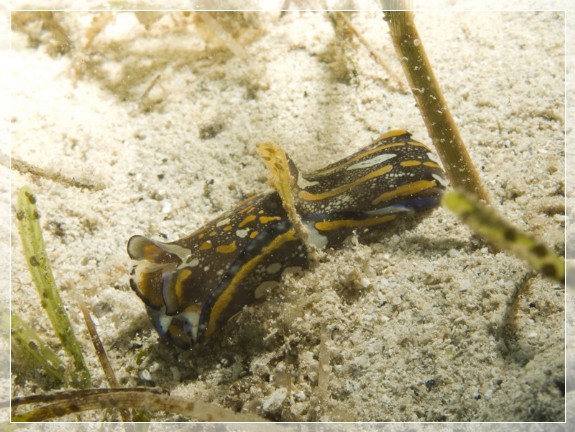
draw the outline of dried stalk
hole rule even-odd
[[[353,25],[344,13],[339,11],[334,12],[327,12],[332,16],[334,20],[338,20],[344,25],[347,30],[353,34],[358,40],[368,51],[372,58],[382,67],[393,83],[396,88],[392,89],[396,91],[398,90],[402,93],[407,94],[408,91],[403,81],[377,52],[365,38]]]
[[[453,187],[473,194],[483,201],[488,202],[488,196],[482,185],[478,174],[471,160],[434,74],[415,25],[412,11],[396,11],[384,12],[384,18],[388,23],[391,31],[391,35],[395,48],[427,128],[428,132],[445,168],[449,179]],[[405,8],[404,2],[399,2],[400,8]]]
[[[262,417],[252,414],[236,413],[230,410],[200,401],[195,401],[159,393],[157,389],[141,388],[122,388],[118,389],[92,389],[64,392],[48,395],[38,395],[22,398],[12,399],[12,410],[23,404],[49,402],[48,404],[19,415],[13,415],[11,421],[16,422],[33,422],[44,421],[62,416],[91,410],[118,409],[143,409],[178,414],[191,419],[210,422],[253,422],[266,421]]]
[[[104,347],[98,334],[96,327],[86,306],[83,301],[79,301],[79,306],[81,310],[93,344],[101,366],[105,374],[108,384],[112,388],[118,388],[119,384]],[[132,421],[132,417],[130,411],[126,409],[121,409],[120,414],[124,422],[128,423]]]

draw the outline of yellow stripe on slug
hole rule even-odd
[[[437,187],[437,183],[435,181],[423,180],[414,182],[400,186],[393,190],[382,194],[380,196],[373,200],[372,204],[375,205],[380,204],[378,203],[389,201],[400,196],[416,194],[430,188]]]
[[[278,236],[271,242],[267,246],[262,249],[260,253],[250,260],[245,263],[238,271],[223,292],[219,295],[210,312],[208,325],[205,332],[205,337],[209,338],[217,328],[217,324],[218,318],[226,308],[230,302],[237,287],[241,282],[254,268],[264,257],[277,250],[285,243],[296,240],[295,229],[291,229],[283,234]]]
[[[250,216],[246,216],[238,225],[239,228],[242,228],[249,223],[254,221],[256,218],[256,216],[254,215],[248,215]]]
[[[266,224],[270,222],[277,221],[281,221],[281,218],[278,216],[260,216],[259,218],[259,222],[262,224]]]
[[[380,217],[361,220],[346,219],[331,221],[324,221],[318,222],[314,224],[315,228],[319,231],[329,231],[344,228],[354,228],[369,227],[385,223],[394,220],[396,217],[396,215],[386,215]]]
[[[391,148],[405,146],[405,142],[400,142],[379,146],[373,149],[366,151],[360,153],[346,161],[346,163],[344,164],[334,166],[330,166],[329,169],[318,170],[313,173],[314,175],[320,173],[323,175],[330,172],[346,168],[354,162],[358,161],[365,158],[375,153],[383,152],[383,150],[387,150]]]
[[[184,301],[184,282],[191,276],[192,272],[189,268],[183,268],[178,274],[177,279],[175,283],[175,292],[176,298],[181,305]]]
[[[400,162],[400,165],[403,167],[407,167],[418,166],[422,164],[421,161],[417,160],[407,160],[409,161],[404,161]]]
[[[211,241],[207,241],[200,244],[199,249],[202,250],[206,250],[211,249],[212,245]]]
[[[430,161],[427,161],[422,163],[424,164],[422,165],[433,168],[441,169],[441,166],[438,164],[434,162]]]
[[[351,183],[345,184],[343,185],[319,194],[313,194],[306,191],[300,191],[298,195],[302,199],[310,201],[315,201],[324,199],[332,197],[343,193],[369,180],[383,175],[389,173],[393,169],[393,165],[387,165],[362,177]]]
[[[419,142],[412,140],[411,140],[406,144],[411,145],[417,147],[423,148],[429,150],[428,146]]]
[[[385,133],[381,135],[375,140],[373,141],[375,142],[391,138],[408,134],[409,133],[405,130],[399,129],[395,130],[392,130]]]
[[[235,241],[231,242],[233,243],[222,245],[220,245],[216,247],[216,252],[224,254],[232,253],[236,251],[237,250],[237,246]]]

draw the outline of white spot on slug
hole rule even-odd
[[[346,168],[346,170],[352,170],[366,168],[376,165],[396,157],[396,154],[389,153],[385,153],[374,157],[365,159],[357,163]]]
[[[448,181],[442,176],[433,173],[432,176],[441,186],[446,187],[448,186]]]
[[[277,263],[273,263],[267,266],[266,271],[268,274],[272,274],[276,273],[281,270],[282,266],[281,264],[276,262]]]
[[[247,228],[245,229],[240,229],[236,230],[236,236],[240,238],[245,238],[249,232],[249,229]]]
[[[297,184],[298,187],[302,189],[312,186],[316,185],[320,182],[316,181],[309,181],[303,177],[301,173],[298,173]]]
[[[441,165],[441,163],[439,159],[434,153],[428,152],[427,151],[427,156],[431,161],[435,162],[440,165]]]
[[[326,246],[328,241],[326,236],[321,235],[314,226],[313,222],[303,223],[307,229],[308,233],[308,242],[313,245],[319,249],[324,249]]]
[[[186,311],[181,314],[180,315],[190,324],[192,332],[192,338],[193,342],[196,342],[198,337],[198,333],[199,325],[200,314],[198,312],[194,311]]]
[[[378,209],[366,211],[364,213],[370,216],[380,216],[390,214],[394,214],[404,212],[412,212],[413,209],[404,205],[400,204],[395,204],[395,205],[383,207]]]
[[[219,227],[224,225],[228,225],[230,223],[230,219],[229,218],[225,218],[227,219],[224,219],[216,223],[216,226]]]
[[[275,281],[265,281],[258,285],[256,289],[254,291],[254,295],[255,299],[259,299],[264,297],[273,289],[279,285],[279,283]]]

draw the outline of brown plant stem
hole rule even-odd
[[[108,357],[105,349],[98,334],[95,324],[89,312],[87,307],[83,301],[79,301],[79,306],[82,313],[92,341],[101,366],[103,370],[110,388],[118,388],[119,384],[114,371]],[[123,422],[128,423],[132,422],[132,417],[130,411],[126,409],[120,409],[120,413]],[[127,430],[135,430],[132,426]]]
[[[423,118],[429,134],[440,157],[452,186],[456,189],[460,189],[473,194],[481,200],[488,202],[488,196],[482,185],[478,174],[469,156],[432,69],[415,25],[412,11],[389,11],[384,13],[384,18],[389,24],[393,43]]]
[[[144,388],[118,388],[114,389],[90,389],[64,392],[48,395],[38,395],[12,400],[12,410],[21,405],[37,402],[47,404],[19,415],[12,414],[11,422],[35,422],[44,421],[67,415],[91,410],[118,409],[144,409],[176,414],[206,422],[258,422],[267,420],[257,415],[249,413],[239,413],[207,403],[159,393],[158,389]]]

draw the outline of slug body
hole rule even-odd
[[[293,162],[289,161],[291,175],[295,180],[294,194],[295,206],[309,232],[309,241],[319,248],[328,247],[337,247],[354,229],[374,227],[394,220],[402,214],[412,214],[434,208],[439,205],[446,182],[443,171],[431,150],[424,145],[411,139],[411,134],[400,129],[383,135],[362,150],[324,168],[306,175],[301,174]]]
[[[148,313],[159,335],[184,349],[207,339],[245,306],[255,303],[264,298],[269,289],[279,282],[284,271],[291,267],[308,268],[308,246],[337,248],[354,229],[367,229],[378,227],[404,215],[423,215],[439,205],[446,181],[442,170],[427,147],[411,139],[411,135],[404,131],[392,131],[382,136],[362,150],[334,164],[306,175],[302,174],[287,156],[293,210],[288,214],[285,203],[277,192],[253,196],[189,236],[173,242],[165,243],[134,235],[128,242],[128,254],[136,261],[130,280],[131,287],[146,305]],[[304,239],[295,228],[291,219],[295,211],[307,233]]]
[[[284,270],[288,267],[307,267],[307,250],[303,241],[296,236],[277,193],[270,193],[249,198],[236,207],[187,237],[171,243],[164,243],[148,239],[142,236],[133,236],[128,243],[128,252],[131,258],[139,262],[134,266],[130,281],[131,287],[147,306],[147,311],[158,333],[180,347],[187,348],[207,338],[246,305],[255,303],[266,295],[266,291],[278,283]]]

